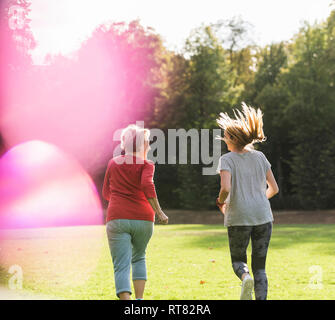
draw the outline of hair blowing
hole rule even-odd
[[[226,131],[232,142],[238,147],[243,148],[247,145],[259,142],[262,142],[266,140],[263,130],[263,114],[259,108],[256,110],[255,108],[248,106],[243,102],[242,105],[242,112],[236,109],[233,110],[235,119],[231,119],[227,113],[220,113],[220,117],[216,120],[218,124],[222,129]],[[224,138],[218,137],[222,140]]]

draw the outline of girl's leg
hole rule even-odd
[[[267,296],[268,287],[268,283],[267,276],[265,270],[266,259],[267,253],[272,231],[272,222],[258,226],[254,226],[251,234],[252,248],[252,268],[254,279],[254,284],[255,296],[256,300],[266,300]]]
[[[132,242],[133,246],[132,261],[132,276],[134,287],[136,299],[143,299],[144,290],[147,277],[146,263],[145,256],[147,245],[153,233],[153,229],[154,225],[153,222],[147,221],[134,220],[130,221],[132,233]]]
[[[247,248],[249,243],[252,227],[246,226],[232,226],[228,228],[228,235],[229,243],[231,258],[233,269],[236,275],[242,280],[248,273],[249,275],[249,270],[247,264]]]
[[[107,223],[106,228],[110,250],[113,262],[116,293],[118,297],[122,300],[126,300],[130,299],[131,292],[130,279],[130,270],[132,250],[131,239],[131,235],[123,230],[124,220],[112,220]]]

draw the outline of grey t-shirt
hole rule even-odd
[[[242,154],[231,152],[225,154],[220,157],[217,170],[217,174],[222,170],[230,171],[232,178],[231,190],[226,201],[227,202],[224,222],[225,226],[250,226],[264,224],[273,221],[273,217],[270,203],[266,196],[266,174],[271,165],[262,152],[255,150],[250,150],[249,152]]]

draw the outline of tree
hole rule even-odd
[[[219,37],[222,28],[228,28],[220,21],[219,23],[200,27],[193,30],[185,44],[183,55],[171,55],[169,59],[167,77],[167,85],[164,91],[164,96],[157,108],[157,118],[155,123],[160,124],[165,128],[182,128],[186,130],[197,129],[200,137],[200,129],[212,129],[217,128],[216,119],[220,112],[230,110],[237,102],[240,94],[244,87],[241,80],[243,73],[247,74],[245,80],[251,74],[247,62],[243,64],[247,60],[251,61],[250,49],[243,49],[243,53],[235,51],[237,45],[236,39],[233,45],[229,42],[229,49],[225,49],[224,46],[228,47],[223,38]],[[175,177],[177,172],[177,181],[170,181],[170,185],[173,185],[180,207],[192,209],[213,208],[215,204],[215,197],[218,191],[219,183],[218,176],[203,176],[202,171],[204,165],[199,157],[199,165],[190,164],[190,155],[188,164],[168,165],[163,169],[172,173],[168,177]],[[191,155],[191,150],[190,142],[185,147]],[[232,56],[238,57],[241,63],[237,63],[238,59],[230,60]],[[199,139],[199,150],[201,150],[201,139]],[[210,141],[212,141],[212,132],[210,131]],[[212,144],[208,152],[212,152]],[[238,37],[234,34],[234,39]]]
[[[291,129],[290,136],[295,145],[292,151],[292,160],[290,164],[292,168],[291,179],[302,208],[316,209],[329,208],[333,202],[335,191],[333,179],[329,174],[334,171],[334,157],[335,153],[333,131],[335,120],[333,79],[334,71],[334,64],[329,64],[332,59],[333,46],[334,42],[329,35],[332,19],[330,18],[327,24],[312,25],[306,24],[297,36],[291,48],[294,63],[286,77],[289,98],[288,109]]]
[[[26,67],[32,63],[29,51],[35,48],[36,44],[29,26],[31,20],[27,18],[30,9],[30,1],[26,0],[6,0],[1,2],[0,7],[0,23],[1,27],[0,36],[0,60],[2,67],[2,73],[6,68],[10,70],[19,70],[22,72]]]
[[[16,93],[22,92],[31,71],[32,61],[28,51],[31,50],[37,45],[30,30],[30,21],[27,17],[30,10],[30,1],[24,0],[5,0],[0,3],[0,63],[1,67],[0,80],[0,114],[5,113],[5,109],[12,108],[17,104],[22,103],[22,96]],[[4,152],[7,148],[4,135],[0,133],[0,150]]]
[[[257,65],[254,80],[247,85],[245,90],[242,95],[242,99],[251,105],[261,108],[264,115],[264,131],[267,137],[267,142],[258,146],[265,153],[273,165],[274,173],[277,178],[280,191],[279,197],[280,202],[284,202],[284,195],[288,195],[290,190],[289,179],[289,168],[287,164],[290,158],[288,151],[289,140],[288,135],[288,122],[286,118],[287,92],[286,84],[283,80],[283,75],[288,66],[287,63],[287,49],[284,43],[280,43],[270,45],[260,48],[256,53]],[[274,203],[275,207],[283,205],[280,203]]]

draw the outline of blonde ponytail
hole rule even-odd
[[[235,145],[240,148],[243,148],[248,145],[251,145],[258,142],[262,142],[266,140],[263,130],[263,115],[259,107],[257,110],[252,107],[248,106],[243,102],[242,105],[242,112],[237,109],[233,110],[235,119],[230,118],[227,113],[220,113],[220,117],[217,120],[218,125],[224,130],[225,130]],[[223,140],[222,136],[219,138]]]

